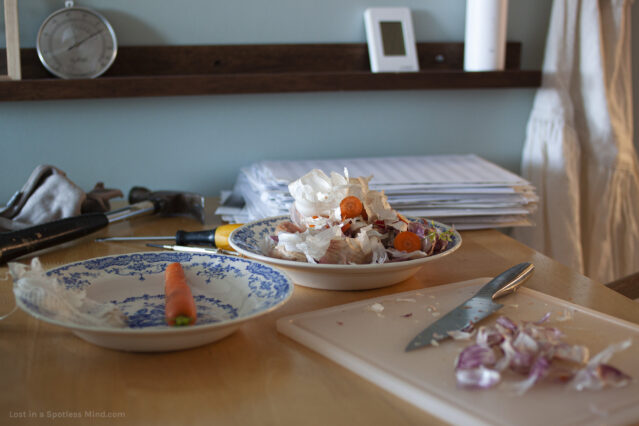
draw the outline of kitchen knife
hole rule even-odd
[[[534,269],[534,264],[525,262],[512,267],[499,275],[486,284],[470,298],[436,321],[417,335],[405,348],[406,353],[450,337],[449,332],[459,331],[479,322],[504,306],[493,301],[498,298],[515,291],[531,274]]]

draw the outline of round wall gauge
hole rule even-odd
[[[37,38],[37,50],[39,58],[46,69],[56,76],[67,79],[95,78],[104,73],[114,62],[117,52],[117,42],[114,30],[108,21],[99,13],[89,9],[74,6],[72,1],[66,1],[66,7],[55,12],[46,18],[39,30]]]

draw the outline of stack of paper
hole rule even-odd
[[[529,215],[535,209],[538,198],[532,185],[517,175],[475,155],[445,155],[441,156],[395,157],[291,161],[261,161],[241,170],[233,192],[227,191],[222,195],[223,203],[216,212],[229,222],[244,222],[287,213],[293,200],[288,191],[288,184],[316,168],[328,174],[333,171],[343,174],[346,167],[351,177],[373,176],[369,184],[371,189],[384,191],[393,207],[406,216],[424,217],[454,226],[458,229],[472,229],[531,225]],[[244,198],[244,204],[241,208],[236,200]]]

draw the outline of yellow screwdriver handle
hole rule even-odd
[[[216,228],[215,233],[215,247],[225,250],[234,250],[229,244],[228,240],[230,235],[233,230],[243,225],[241,224],[228,224],[224,225],[221,225]]]

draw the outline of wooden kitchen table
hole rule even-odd
[[[457,252],[425,266],[415,277],[393,286],[377,290],[340,292],[317,290],[296,286],[292,299],[278,310],[245,324],[236,332],[223,340],[194,349],[167,353],[130,353],[104,349],[81,340],[65,329],[45,323],[19,310],[0,322],[0,367],[1,371],[0,424],[18,425],[45,424],[83,425],[87,424],[198,425],[392,425],[443,424],[440,420],[418,409],[276,331],[275,322],[280,317],[389,294],[498,274],[514,264],[526,261],[534,263],[537,269],[525,286],[639,324],[639,304],[581,275],[495,230],[462,231],[463,245]],[[45,268],[93,257],[148,250],[143,243],[96,243],[93,239],[100,236],[173,235],[177,229],[194,230],[203,229],[199,223],[183,218],[144,217],[118,223],[90,236],[38,254]],[[14,303],[7,266],[0,268],[0,315],[9,311]],[[213,214],[216,200],[208,200],[206,229],[220,223]]]

